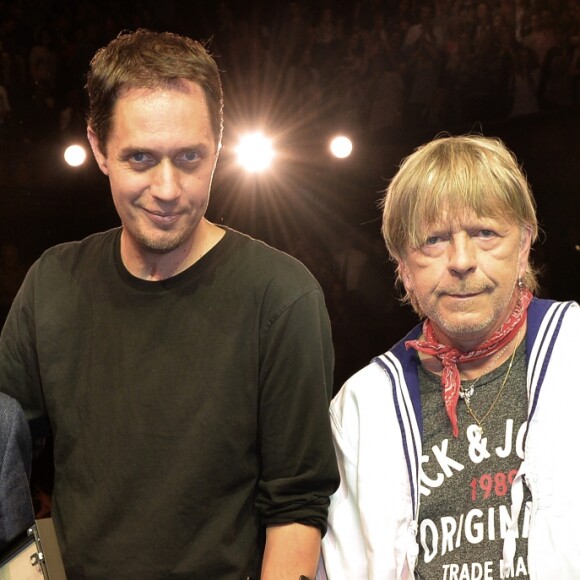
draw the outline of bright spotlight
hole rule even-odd
[[[236,149],[238,163],[244,167],[248,172],[259,172],[268,168],[274,156],[271,140],[265,137],[262,133],[257,132],[252,134],[247,135],[241,139],[239,144]]]
[[[333,138],[330,144],[330,149],[333,155],[338,158],[346,158],[351,154],[353,147],[351,140],[345,136],[338,136]]]
[[[72,145],[67,147],[64,153],[64,158],[67,163],[71,166],[76,167],[82,165],[86,159],[87,155],[85,150],[82,146],[78,145]]]

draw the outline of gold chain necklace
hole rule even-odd
[[[468,412],[478,425],[480,437],[484,434],[483,424],[493,410],[500,399],[508,379],[519,343],[520,332],[518,333],[505,377],[497,394],[490,407],[481,419],[477,417],[470,404],[470,399],[473,393],[473,387],[483,374],[475,380],[466,391],[460,388],[460,395],[465,401],[466,407]],[[494,358],[490,366],[499,358],[499,356]]]
[[[465,386],[461,385],[460,388],[459,395],[461,398],[466,400],[466,403],[469,403],[471,397],[474,393],[475,386],[481,378],[489,372],[495,363],[504,353],[508,347],[510,343],[508,343],[502,348],[484,369],[480,376],[475,379],[469,386]]]

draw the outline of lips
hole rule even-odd
[[[164,225],[168,225],[173,223],[179,219],[179,213],[168,213],[156,211],[151,211],[144,209],[145,214],[148,216],[151,221],[157,224]]]
[[[481,286],[483,287],[475,288],[449,289],[443,288],[438,291],[438,294],[442,296],[447,296],[453,298],[463,299],[472,298],[476,297],[482,294],[490,292],[492,288],[488,286]]]

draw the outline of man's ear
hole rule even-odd
[[[518,277],[523,278],[525,274],[529,260],[529,256],[531,247],[532,233],[531,228],[524,226],[522,229],[521,234],[519,254],[518,269]]]
[[[107,159],[100,146],[100,142],[96,134],[93,130],[92,127],[88,126],[87,131],[87,137],[89,141],[93,154],[98,165],[101,171],[106,175],[108,175],[108,168]]]
[[[403,259],[399,258],[397,261],[397,269],[400,279],[403,284],[406,291],[409,292],[412,290],[412,282],[410,274],[408,269]]]

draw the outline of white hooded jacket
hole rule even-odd
[[[403,342],[416,338],[421,332],[420,324],[389,351],[378,357],[348,380],[332,402],[330,412],[342,483],[331,499],[328,531],[322,543],[323,558],[317,578],[332,580],[395,580],[412,578],[418,553],[417,534],[418,524],[422,418],[418,375],[412,352],[406,350]],[[580,357],[580,306],[573,302],[563,303],[534,299],[528,308],[526,353],[527,359],[528,423],[524,458],[512,487],[512,516],[515,523],[521,505],[523,476],[532,494],[532,510],[528,543],[528,568],[532,580],[580,579],[580,467],[577,436],[580,429],[580,372],[576,359]],[[503,560],[510,567],[515,550],[517,530],[509,529],[504,541]]]

